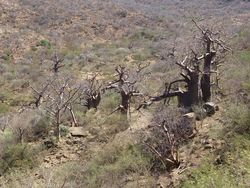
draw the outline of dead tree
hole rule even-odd
[[[217,69],[220,64],[221,61],[216,61],[216,56],[218,56],[218,53],[223,54],[225,54],[225,52],[232,50],[224,44],[226,43],[220,39],[220,33],[218,32],[214,33],[214,32],[208,29],[204,29],[200,26],[199,26],[195,20],[192,20],[195,25],[200,31],[202,35],[200,39],[201,41],[204,45],[205,49],[205,53],[199,60],[204,59],[203,68],[200,87],[201,87],[202,97],[203,102],[208,102],[211,98],[211,84],[212,86],[211,79],[211,74],[214,73],[216,74],[217,85],[218,83],[218,78],[219,74],[218,73],[218,69]],[[212,70],[212,66],[216,68],[216,70]]]
[[[59,72],[59,69],[65,66],[65,65],[62,64],[64,60],[64,58],[59,57],[57,53],[56,53],[52,59],[51,59],[53,63],[53,68],[52,69],[55,74]]]
[[[198,59],[196,56],[190,59],[189,62],[190,65],[188,66],[186,62],[188,59],[187,55],[183,62],[179,63],[178,61],[176,64],[181,67],[182,71],[180,75],[183,77],[183,80],[178,80],[186,83],[186,86],[187,90],[178,95],[179,105],[179,106],[190,107],[193,105],[198,104],[199,100],[199,72],[200,74]]]
[[[198,38],[205,47],[205,51],[200,46],[199,51],[204,51],[203,55],[199,55],[191,49],[191,55],[185,57],[184,61],[175,63],[181,68],[181,79],[176,80],[167,85],[165,90],[163,94],[159,96],[150,97],[149,100],[142,104],[138,109],[151,105],[154,102],[163,100],[167,101],[172,97],[178,97],[179,106],[181,106],[189,108],[201,102],[208,102],[211,97],[211,89],[213,84],[219,87],[218,85],[219,79],[220,74],[219,69],[227,51],[232,50],[224,44],[226,43],[219,39],[219,33],[214,33],[208,29],[205,30],[201,27],[193,20],[195,24],[202,33],[202,38]],[[172,90],[172,86],[178,83],[185,83],[185,89]],[[215,82],[213,83],[211,81],[211,75],[215,73]]]
[[[182,78],[174,81],[169,84],[165,84],[166,86],[165,90],[162,95],[156,96],[151,96],[148,101],[146,101],[141,105],[140,105],[138,109],[151,105],[154,102],[164,100],[164,104],[168,100],[173,97],[177,97],[178,99],[178,106],[189,107],[198,103],[199,101],[199,73],[200,73],[198,60],[200,59],[196,57],[197,56],[191,57],[186,56],[184,60],[181,62],[176,62],[177,65],[181,68],[181,72],[180,74]],[[180,87],[176,90],[172,90],[172,86],[178,83],[183,83],[185,88],[180,88]]]
[[[17,141],[22,144],[24,143],[25,136],[29,135],[28,134],[29,129],[30,130],[32,126],[36,124],[40,117],[39,116],[36,112],[37,111],[30,110],[26,110],[20,113],[14,114],[13,115],[10,120],[10,128],[17,138]]]
[[[153,118],[148,130],[145,134],[145,143],[150,152],[154,154],[156,158],[154,166],[156,165],[158,171],[159,165],[163,166],[165,170],[170,170],[179,166],[181,161],[179,157],[179,146],[184,142],[189,139],[193,132],[193,122],[189,120],[184,118],[182,114],[187,111],[184,109],[177,109],[173,107],[165,108],[164,107],[156,110]]]
[[[95,76],[91,78],[84,81],[81,87],[82,87],[81,91],[82,93],[80,98],[81,102],[81,105],[83,102],[83,105],[87,107],[89,109],[93,108],[97,109],[98,105],[99,106],[101,99],[101,95],[104,91],[104,90],[100,88],[102,88],[102,84],[97,80],[97,75],[95,75]]]
[[[131,98],[135,96],[143,96],[143,94],[139,91],[138,90],[136,85],[139,80],[140,82],[141,71],[146,68],[149,64],[144,65],[144,66],[141,64],[139,64],[135,72],[132,72],[127,69],[126,68],[126,67],[120,65],[115,69],[117,73],[116,76],[117,77],[114,81],[110,82],[106,88],[107,89],[116,89],[116,91],[120,94],[121,98],[121,102],[120,104],[112,113],[119,111],[123,114],[127,114],[130,113],[130,106]]]
[[[41,90],[34,89],[32,86],[31,89],[33,90],[34,94],[34,101],[32,101],[29,105],[30,107],[33,103],[37,109],[40,105],[41,105],[42,101],[45,96],[45,94],[47,91],[47,89],[50,83],[48,82],[43,86],[42,85]]]
[[[50,83],[48,95],[46,96],[44,108],[52,118],[54,121],[54,127],[55,125],[54,133],[57,138],[60,139],[60,126],[62,122],[63,114],[69,110],[70,113],[72,118],[73,124],[75,125],[77,124],[75,116],[72,107],[74,103],[78,100],[79,100],[80,94],[80,86],[76,86],[71,78],[55,78],[57,79]]]

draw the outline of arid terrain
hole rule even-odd
[[[209,188],[250,187],[250,1],[243,0],[66,0],[0,0],[0,187],[8,188],[77,187],[124,187],[128,188],[147,187],[186,187]],[[203,85],[209,75],[209,90]],[[207,61],[211,63],[208,72],[206,68]]]

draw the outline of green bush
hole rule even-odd
[[[103,111],[111,113],[109,112],[111,112],[116,108],[117,108],[120,102],[120,98],[119,94],[111,92],[105,95],[101,101],[100,105],[100,109]]]
[[[47,49],[51,49],[52,47],[51,43],[47,40],[45,39],[42,40],[37,43],[37,47],[38,46],[46,47]]]
[[[229,169],[227,168],[219,168],[213,165],[208,162],[205,162],[204,164],[195,170],[189,175],[188,180],[183,183],[180,187],[187,188],[199,187],[200,188],[208,188],[212,187],[223,188],[233,188],[238,187],[237,182],[233,179]]]
[[[30,130],[29,139],[30,141],[34,140],[33,141],[47,136],[51,128],[51,120],[48,116],[44,115],[46,116],[40,118],[35,124],[33,124]]]
[[[0,103],[0,114],[8,113],[10,110],[10,106],[9,105],[4,103]]]
[[[6,61],[9,61],[13,59],[13,55],[11,51],[6,51],[5,54],[3,54],[1,58]]]
[[[240,60],[245,62],[249,62],[250,64],[250,51],[241,51],[239,55],[240,55]]]
[[[227,115],[229,119],[233,129],[234,130],[238,133],[249,133],[250,135],[250,107],[245,104],[234,104],[236,105],[232,105],[230,109],[227,111]]]
[[[212,187],[225,188],[247,187],[250,183],[250,137],[245,135],[235,135],[226,141],[231,144],[227,146],[220,152],[220,156],[224,162],[218,165],[213,161],[217,161],[212,157],[203,162],[203,163],[189,174],[186,180],[183,181],[180,187],[188,188],[191,187],[208,188]]]
[[[149,170],[150,166],[150,162],[151,158],[143,153],[141,147],[137,145],[130,145],[123,147],[117,145],[113,145],[106,148],[94,159],[90,163],[86,172],[86,178],[88,187],[101,187],[105,185],[116,186],[120,185],[122,183],[123,177],[128,177],[126,176],[134,174],[141,175],[146,175]]]
[[[60,126],[60,136],[62,136],[62,137],[67,135],[69,132],[68,126]]]
[[[34,161],[33,154],[34,154],[28,145],[24,145],[18,144],[16,145],[10,145],[4,148],[4,149],[1,154],[0,167],[0,175],[2,175],[12,168],[21,168],[25,166],[26,167],[33,167],[34,165]]]
[[[131,36],[130,37],[131,40],[137,40],[144,39],[153,40],[155,38],[155,34],[151,31],[145,30],[143,30],[135,33]]]
[[[118,112],[114,114],[109,116],[105,120],[103,124],[103,127],[105,131],[105,134],[110,135],[112,135],[125,130],[129,127],[129,123],[127,119],[127,116],[122,114],[118,114],[120,113]]]

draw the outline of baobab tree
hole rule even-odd
[[[102,85],[98,79],[97,81],[97,76],[98,76],[97,74],[91,78],[84,80],[81,84],[81,94],[80,99],[81,103],[89,109],[93,108],[97,109],[97,108],[100,103],[101,99],[101,95],[104,91],[104,88],[102,88]]]
[[[63,57],[59,57],[57,53],[54,53],[56,54],[52,57],[51,61],[52,59],[53,65],[52,69],[55,74],[59,72],[59,69],[65,66],[66,65],[62,64],[64,60],[64,58]]]
[[[140,81],[142,76],[141,71],[147,67],[149,66],[149,64],[143,65],[144,64],[139,64],[135,72],[129,70],[124,66],[119,65],[115,70],[116,70],[116,77],[117,77],[114,81],[110,82],[106,88],[107,89],[114,89],[120,94],[121,98],[121,102],[119,106],[111,113],[113,113],[119,110],[122,114],[126,114],[130,113],[130,106],[131,98],[137,96],[143,96],[143,93],[140,92],[137,87],[137,83]]]
[[[204,102],[208,102],[210,100],[211,96],[211,84],[212,86],[211,79],[211,74],[216,74],[216,82],[218,85],[218,76],[219,76],[218,72],[218,68],[221,64],[222,60],[221,62],[217,57],[224,57],[224,55],[227,51],[231,51],[231,49],[226,45],[224,41],[220,39],[220,33],[218,32],[214,32],[208,29],[204,29],[201,25],[200,27],[195,20],[192,20],[196,27],[200,30],[201,36],[199,39],[203,45],[205,49],[204,50],[204,55],[203,55],[198,59],[200,60],[204,60],[203,66],[203,70],[201,78],[201,85],[200,85],[202,93],[202,99]]]
[[[200,71],[199,69],[198,58],[196,57],[186,56],[184,60],[181,62],[176,62],[177,65],[181,68],[181,72],[180,74],[182,78],[173,81],[168,84],[165,84],[165,90],[162,95],[148,97],[150,98],[138,107],[138,110],[143,107],[149,106],[150,105],[155,102],[159,101],[164,100],[164,104],[168,100],[173,97],[177,97],[178,99],[178,106],[190,107],[195,104],[199,103],[199,75]],[[178,83],[180,83],[184,84],[184,88],[173,89],[172,87]]]
[[[192,49],[190,54],[185,57],[183,61],[180,62],[173,59],[177,65],[182,69],[180,74],[181,78],[173,81],[169,84],[165,84],[166,88],[162,95],[149,97],[149,100],[142,104],[138,109],[150,105],[154,102],[164,100],[165,102],[172,97],[178,97],[178,105],[183,107],[190,108],[194,105],[197,105],[198,103],[207,102],[211,99],[211,90],[213,83],[211,83],[211,75],[215,73],[215,82],[218,88],[218,82],[220,74],[218,69],[222,62],[222,58],[225,57],[226,52],[230,50],[230,48],[226,46],[224,41],[219,38],[219,33],[214,33],[208,29],[204,29],[200,26],[193,20],[196,26],[201,32],[202,36],[199,40],[199,43],[202,44],[198,51],[204,52],[204,54],[200,55]],[[183,83],[185,88],[178,88],[177,90],[173,90],[172,87],[173,85]],[[204,45],[205,49],[202,49]],[[174,54],[171,56],[175,57]]]

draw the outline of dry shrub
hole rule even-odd
[[[23,143],[27,137],[30,137],[30,135],[28,134],[32,132],[32,128],[36,126],[39,121],[41,117],[39,113],[36,111],[32,111],[28,110],[18,114],[14,115],[10,122],[10,127],[13,133],[16,137],[18,142],[21,143]]]
[[[149,129],[149,134],[147,139],[145,143],[148,149],[147,150],[155,155],[154,165],[152,169],[156,169],[169,170],[176,167],[180,166],[180,161],[178,151],[179,146],[184,142],[188,140],[193,133],[193,124],[195,120],[189,119],[182,116],[186,111],[182,109],[178,109],[170,107],[163,107],[163,108],[156,110],[152,123]]]

